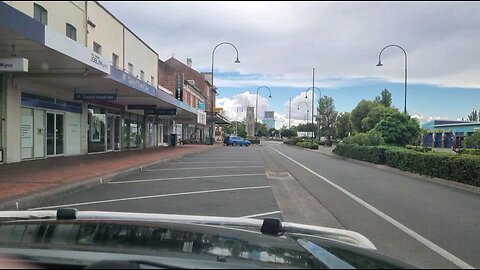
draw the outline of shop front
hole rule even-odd
[[[25,160],[58,156],[68,156],[81,154],[81,124],[82,106],[81,104],[53,98],[26,93],[21,93],[20,151],[20,159]]]
[[[120,110],[93,105],[88,105],[88,153],[96,153],[118,151],[121,149],[120,135],[121,131],[121,123]]]
[[[125,112],[123,116],[123,136],[122,140],[123,150],[128,150],[143,149],[145,146],[145,124],[144,117],[145,116],[133,113]]]
[[[4,98],[6,86],[6,80],[4,80],[4,75],[0,74],[0,164],[4,162],[4,153],[3,149],[4,141],[4,129],[5,123],[4,116],[3,118],[5,108],[4,103],[5,98]]]

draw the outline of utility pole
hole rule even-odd
[[[289,130],[291,126],[290,124],[291,122],[290,123],[291,119],[291,103],[292,99],[290,97],[289,102],[289,119],[288,126]]]
[[[311,136],[312,144],[314,141],[314,105],[315,83],[315,68],[313,68],[312,86],[312,108],[311,106],[312,112],[312,132]]]

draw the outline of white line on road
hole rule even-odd
[[[182,177],[168,178],[148,179],[134,180],[123,181],[113,182],[109,182],[106,184],[117,184],[138,183],[145,182],[166,181],[176,180],[193,179],[198,179],[219,178],[239,177],[254,176],[265,176],[265,173],[261,174],[247,174],[227,175],[202,176]]]
[[[239,161],[233,160],[231,161],[214,161],[196,162],[197,161],[192,162],[186,161],[188,162],[177,161],[179,162],[170,162],[169,164],[205,164],[216,163],[214,164],[221,163],[258,163],[263,162],[259,160],[249,161]]]
[[[265,216],[276,214],[278,214],[282,212],[280,211],[272,211],[274,212],[270,212],[257,214],[247,216],[239,217],[242,218],[252,218],[256,217]]]
[[[176,168],[158,169],[151,169],[145,170],[143,171],[150,172],[162,171],[183,170],[199,170],[218,169],[237,169],[250,168],[262,168],[265,166],[238,166],[236,167],[203,167],[185,168]]]
[[[474,269],[472,266],[462,260],[429,240],[417,233],[407,227],[391,217],[384,213],[374,207],[348,191],[329,180],[325,177],[319,174],[295,160],[272,147],[271,148],[275,151],[286,158],[290,160],[311,173],[324,181],[337,189],[346,195],[382,218],[404,232],[423,244],[443,257],[461,268],[466,269]]]
[[[272,187],[268,186],[258,186],[256,187],[249,187],[235,188],[223,189],[211,190],[201,191],[189,192],[177,193],[157,195],[145,196],[125,198],[106,200],[80,203],[61,205],[43,207],[28,209],[31,210],[41,210],[59,208],[88,205],[107,203],[125,201],[137,200],[168,197],[180,196],[200,194],[215,193],[221,192],[236,191],[248,190],[263,189],[268,189]]]

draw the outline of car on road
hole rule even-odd
[[[225,145],[230,146],[247,146],[247,147],[251,145],[252,143],[248,140],[244,138],[237,136],[229,136],[225,138],[224,143]]]
[[[72,268],[101,269],[200,268],[233,269],[246,268],[306,268],[323,269],[340,268],[344,269],[369,268],[381,269],[388,268],[412,268],[409,265],[378,253],[374,245],[361,234],[351,231],[284,222],[277,219],[264,219],[213,217],[114,212],[80,211],[72,208],[48,211],[0,211],[0,258],[0,268],[7,266],[11,268]]]

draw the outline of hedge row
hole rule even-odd
[[[319,145],[314,143],[313,144],[310,142],[299,142],[295,145],[297,146],[305,148],[318,150]]]
[[[291,138],[293,139],[284,140],[284,144],[295,145],[299,142],[303,142],[303,139],[297,138]]]
[[[253,144],[260,144],[260,139],[247,139]]]
[[[389,166],[403,170],[428,176],[441,178],[453,181],[476,186],[480,186],[480,157],[468,155],[453,155],[449,153],[426,153],[403,149],[384,147],[371,147],[355,145],[349,145],[339,144],[335,150],[336,154],[352,158],[371,162],[379,164],[385,164]]]
[[[459,151],[459,154],[474,155],[480,155],[480,149],[463,149]]]

